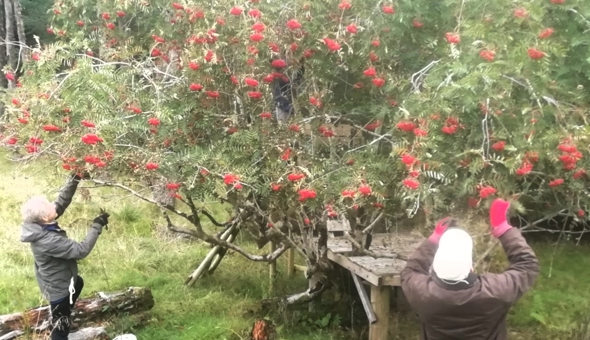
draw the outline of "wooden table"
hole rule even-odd
[[[369,340],[389,340],[388,333],[390,314],[390,294],[392,289],[396,290],[398,298],[403,296],[400,288],[401,284],[400,275],[406,264],[403,260],[387,258],[375,258],[368,256],[358,256],[354,255],[352,244],[343,236],[336,236],[339,234],[343,235],[350,230],[350,226],[345,219],[328,221],[328,258],[334,263],[350,271],[369,321]],[[369,250],[377,254],[390,254],[395,253],[409,257],[424,240],[422,235],[405,232],[387,233],[373,234]],[[295,270],[304,271],[305,267],[294,265],[294,252],[291,248],[288,252],[287,271],[290,276]],[[365,283],[371,286],[369,295],[364,286]]]
[[[353,276],[358,291],[369,319],[370,325],[369,340],[387,340],[390,315],[390,295],[392,287],[399,290],[400,282],[400,274],[406,264],[404,260],[381,258],[375,258],[368,256],[350,256],[353,252],[351,243],[343,237],[328,238],[328,258],[335,263],[350,271]],[[377,254],[390,254],[394,251],[399,254],[409,256],[425,240],[421,236],[410,234],[374,234],[370,249]],[[358,278],[370,283],[370,301],[368,295]]]

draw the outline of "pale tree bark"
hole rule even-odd
[[[0,0],[1,1],[0,6],[0,40],[6,36],[5,22],[6,22],[4,6],[4,0]],[[5,43],[0,43],[0,68],[3,68],[7,63],[7,52]],[[7,87],[8,83],[5,77],[0,76],[0,85],[3,89]]]
[[[28,51],[25,49],[26,45],[26,38],[25,34],[24,23],[22,15],[22,8],[20,0],[13,0],[13,5],[14,15],[16,26],[19,45],[19,60],[26,62],[29,56]]]
[[[8,60],[8,63],[13,71],[16,71],[18,59],[18,53],[15,44],[15,22],[14,17],[13,4],[11,0],[4,0],[5,22],[5,27],[6,31],[5,40],[6,47]],[[14,82],[10,82],[9,86],[13,87],[15,86]]]

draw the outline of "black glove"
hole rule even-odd
[[[93,220],[93,224],[94,223],[101,225],[103,227],[105,227],[108,223],[108,219],[110,215],[102,210],[101,208],[101,214]]]
[[[73,172],[71,176],[72,179],[79,181],[83,179],[90,179],[90,175],[87,170],[85,170],[81,173],[77,172]]]

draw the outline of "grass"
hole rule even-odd
[[[70,237],[80,240],[84,235],[90,222],[102,207],[112,213],[110,229],[102,234],[96,247],[88,258],[80,262],[80,274],[85,278],[86,286],[82,296],[89,296],[98,291],[115,291],[130,286],[145,286],[152,289],[157,304],[140,327],[136,327],[135,318],[122,318],[112,324],[112,332],[133,332],[141,339],[216,339],[245,339],[254,320],[260,315],[274,319],[278,325],[279,338],[293,340],[316,340],[359,339],[359,334],[337,326],[348,325],[350,310],[335,308],[328,301],[321,306],[319,311],[311,314],[301,309],[284,313],[280,311],[262,315],[258,302],[263,298],[297,292],[307,286],[302,277],[290,281],[283,275],[286,259],[280,259],[278,266],[279,274],[271,294],[266,264],[249,262],[235,253],[226,257],[214,275],[200,279],[193,288],[183,286],[183,281],[210,249],[206,244],[188,241],[166,233],[159,215],[152,207],[118,191],[103,188],[98,189],[81,189],[59,224],[68,229]],[[586,246],[576,247],[563,241],[557,248],[551,243],[541,242],[534,245],[542,266],[542,273],[534,290],[530,292],[513,308],[509,317],[509,325],[514,339],[572,339],[568,334],[579,317],[590,305],[590,249]],[[33,271],[33,261],[28,246],[20,242],[20,206],[31,194],[46,194],[52,199],[65,176],[56,179],[53,175],[41,176],[39,168],[19,169],[3,160],[0,166],[0,217],[4,224],[0,236],[0,314],[15,312],[42,304]],[[417,324],[411,313],[396,316],[392,326],[399,339],[418,339]],[[221,206],[211,206],[215,215],[222,219],[228,215]],[[238,237],[237,242],[253,252],[262,252],[249,245],[247,240]]]

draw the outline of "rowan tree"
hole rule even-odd
[[[170,228],[231,249],[255,261],[271,261],[292,246],[307,260],[307,276],[321,283],[305,299],[327,288],[326,221],[339,218],[349,221],[356,250],[363,253],[364,235],[422,211],[430,220],[459,209],[485,213],[487,203],[494,197],[507,197],[518,207],[531,209],[530,220],[563,213],[583,221],[588,202],[587,179],[588,153],[587,112],[589,77],[589,9],[582,0],[548,0],[518,3],[506,0],[482,2],[416,0],[409,2],[343,0],[274,2],[268,1],[214,2],[151,0],[102,1],[64,0],[55,3],[49,32],[56,35],[57,42],[32,49],[17,88],[7,93],[3,142],[24,160],[50,159],[60,171],[89,171],[95,183],[116,186],[161,207]],[[253,255],[223,238],[203,231],[202,216],[229,233],[248,231],[262,246],[271,239],[280,246],[273,254]],[[218,221],[207,212],[203,203],[214,198],[232,206],[231,221]],[[180,215],[190,227],[176,226],[169,214]],[[277,114],[288,115],[286,120],[277,121]],[[281,101],[288,109],[277,110]],[[166,196],[150,194],[149,188]]]

